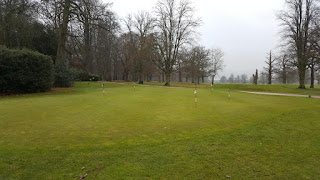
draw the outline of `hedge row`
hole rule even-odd
[[[70,69],[72,76],[72,81],[99,81],[99,76],[95,74],[90,74],[87,72],[86,71],[74,68],[72,68]]]
[[[50,90],[52,88],[54,81],[54,67],[53,62],[49,56],[46,56],[36,52],[28,50],[17,50],[7,49],[6,47],[0,46],[0,93],[25,93],[42,92]]]

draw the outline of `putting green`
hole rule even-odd
[[[106,83],[104,94],[100,83],[75,83],[75,88],[67,89],[59,89],[52,93],[37,94],[0,98],[0,179],[70,179],[87,174],[88,179],[211,179],[221,179],[229,175],[235,179],[320,179],[320,153],[320,103],[319,99],[270,96],[248,94],[232,91],[229,102],[227,89],[215,88],[212,93],[210,88],[200,88],[197,92],[197,109],[194,104],[194,88],[173,88],[138,86],[134,89],[133,85]]]

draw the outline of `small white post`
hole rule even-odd
[[[228,90],[228,94],[229,102],[231,100],[231,96],[230,87]]]
[[[103,93],[103,95],[105,91],[104,88],[104,84],[102,84]]]
[[[196,88],[194,92],[195,98],[195,108],[197,108],[197,90]]]
[[[213,93],[213,83],[211,83],[211,96]]]

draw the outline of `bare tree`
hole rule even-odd
[[[284,53],[280,55],[278,55],[280,56],[276,58],[277,63],[276,64],[277,66],[276,71],[279,75],[279,76],[282,80],[283,85],[284,84],[287,84],[287,80],[288,68],[290,61],[289,55],[285,53]]]
[[[246,84],[248,79],[248,75],[244,74],[241,75],[241,80],[243,84]]]
[[[120,61],[121,55],[120,38],[116,35],[119,29],[119,25],[114,14],[104,6],[103,8],[106,14],[103,18],[98,21],[98,26],[94,26],[91,31],[92,31],[92,51],[91,51],[93,59],[90,63],[92,63],[93,67],[102,79],[100,80],[106,80],[110,81],[114,80],[118,80],[121,75],[119,75],[120,69]]]
[[[310,88],[314,88],[315,74],[317,66],[320,66],[320,27],[319,20],[320,22],[320,17],[317,17],[317,20],[313,21],[313,24],[315,28],[313,32],[312,30],[311,36],[310,47],[310,55],[308,63],[308,67],[310,70],[311,83]]]
[[[209,51],[205,47],[199,46],[195,46],[197,47],[194,47],[189,50],[185,51],[184,57],[183,58],[184,62],[185,70],[189,72],[192,79],[192,83],[200,83],[200,77],[202,80],[203,83],[204,81],[204,77],[208,77],[209,73],[209,68],[211,64],[210,65]]]
[[[218,48],[214,48],[216,49],[212,49],[210,52],[212,67],[212,69],[210,71],[212,78],[212,84],[214,84],[214,81],[215,77],[219,74],[219,72],[223,70],[224,66],[223,58],[224,54],[222,50]]]
[[[256,69],[255,80],[255,84],[258,84],[259,75],[258,70],[259,69]]]
[[[121,54],[121,58],[120,58],[123,71],[123,75],[122,80],[129,81],[129,74],[133,71],[133,67],[134,59],[136,59],[137,53],[136,55],[137,50],[137,46],[138,42],[137,36],[133,36],[130,32],[126,33],[125,33],[120,36],[119,41],[121,49],[120,48]]]
[[[237,84],[241,83],[241,79],[240,75],[237,75],[235,78],[235,83]]]
[[[268,77],[267,79],[268,73],[264,71],[261,71],[259,75],[259,81],[257,83],[259,82],[261,84],[267,84],[267,83],[268,79],[267,81]]]
[[[64,60],[66,57],[66,46],[68,30],[68,26],[71,10],[71,0],[65,0],[64,4],[63,5],[63,17],[62,24],[60,27],[58,44],[57,57],[57,63],[65,64],[68,62],[64,62]]]
[[[58,34],[59,27],[62,21],[63,4],[62,0],[41,0],[41,3],[39,7],[39,17],[47,26],[51,26],[57,33]]]
[[[159,0],[155,8],[156,18],[155,26],[156,25],[158,31],[157,34],[157,46],[159,51],[161,55],[161,58],[158,58],[155,62],[159,68],[165,73],[166,79],[166,86],[170,86],[170,80],[172,71],[173,72],[181,46],[186,43],[189,43],[191,38],[194,33],[194,29],[200,25],[200,20],[194,18],[194,9],[189,1],[185,0],[177,1],[179,0]]]
[[[306,69],[308,64],[310,48],[310,35],[314,28],[312,24],[318,14],[317,2],[314,0],[286,0],[287,11],[280,11],[277,15],[278,19],[282,22],[281,26],[283,27],[282,34],[283,39],[284,39],[286,44],[293,49],[296,56],[296,66],[298,67],[299,77],[299,88],[305,89],[305,81]]]
[[[182,81],[184,75],[187,83],[188,81],[190,72],[188,67],[190,56],[189,58],[190,53],[189,53],[187,48],[183,47],[179,52],[179,54],[177,60],[177,65],[178,79],[179,82],[183,82]]]
[[[228,79],[228,83],[233,84],[235,79],[234,74],[231,74],[229,78]]]
[[[263,68],[268,72],[268,84],[272,84],[272,76],[275,70],[274,67],[276,59],[272,53],[272,51],[269,52],[271,53],[268,53],[267,61],[264,62],[267,64],[267,67]]]
[[[224,83],[222,84],[227,83],[227,79],[226,76],[222,76],[220,79],[220,83]]]
[[[252,79],[250,79],[250,82],[252,80],[253,84],[256,84],[257,86],[259,77],[258,71],[256,68],[256,72],[257,73],[253,74]]]
[[[154,27],[154,20],[151,15],[147,12],[142,11],[136,14],[135,13],[133,25],[136,30],[139,37],[138,56],[136,60],[136,70],[138,74],[138,78],[139,84],[143,84],[144,79],[144,73],[146,66],[145,66],[150,59],[150,57],[152,53],[149,52],[154,48],[152,48],[153,40],[152,31]]]

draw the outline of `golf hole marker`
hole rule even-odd
[[[197,107],[197,90],[196,88],[194,92],[195,98],[195,107]]]
[[[231,96],[230,87],[228,90],[228,96],[230,102]]]
[[[103,94],[105,92],[104,88],[104,84],[102,84]]]

